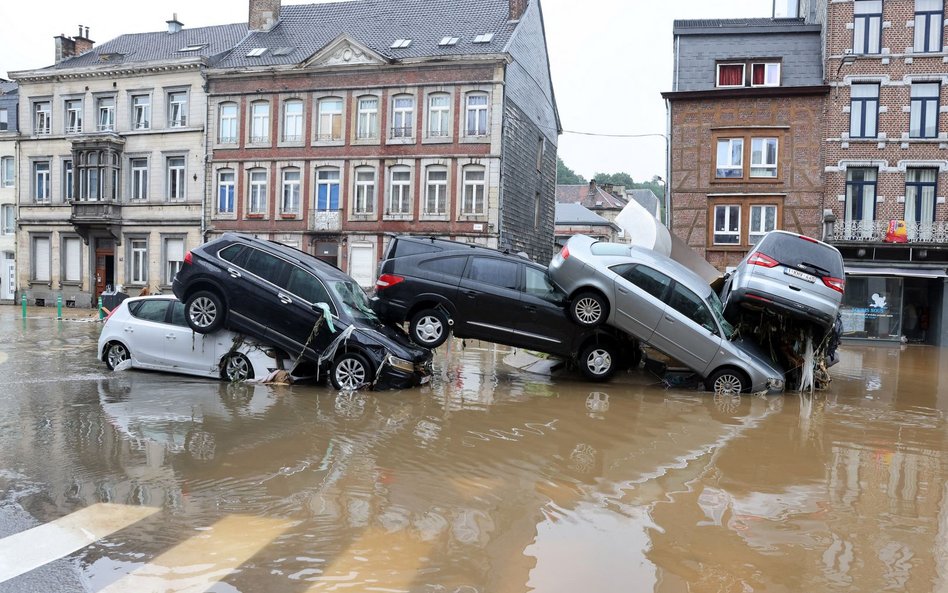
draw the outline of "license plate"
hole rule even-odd
[[[785,273],[790,276],[803,280],[810,283],[814,283],[816,281],[816,277],[810,274],[791,268],[785,268]]]

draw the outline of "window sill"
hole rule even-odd
[[[349,221],[354,222],[371,221],[375,221],[378,219],[374,213],[365,213],[363,214],[351,214],[348,219]]]
[[[279,141],[276,147],[285,148],[302,148],[306,145],[304,140],[295,140],[293,141]]]
[[[379,138],[362,138],[353,140],[352,145],[380,145],[380,142]]]
[[[754,246],[736,245],[729,244],[727,245],[723,245],[713,244],[706,247],[706,250],[713,251],[731,252],[746,251],[752,248]]]
[[[239,144],[235,141],[236,142],[220,143],[215,143],[212,147],[216,150],[233,150],[239,148]]]
[[[246,219],[255,220],[260,220],[265,219],[266,215],[264,214],[255,214],[249,213],[244,215]]]
[[[458,222],[487,222],[487,214],[461,214],[457,218]]]
[[[390,221],[411,221],[413,218],[411,213],[407,213],[403,214],[386,214],[383,216],[383,220]]]
[[[336,140],[315,140],[312,144],[313,147],[322,147],[345,146],[345,139],[338,139]]]
[[[298,213],[282,213],[278,216],[282,219],[289,220],[295,219],[299,219],[300,217]]]
[[[414,137],[398,137],[396,138],[389,138],[385,141],[387,145],[412,145],[417,143]]]
[[[736,183],[765,184],[784,183],[783,179],[779,177],[766,177],[768,178],[754,177],[752,178],[746,177],[740,178],[713,178],[711,181],[712,184],[721,184]]]
[[[450,219],[447,214],[422,214],[419,220],[426,221],[441,221],[448,222]]]
[[[270,148],[272,143],[268,142],[249,142],[245,144],[245,148]]]
[[[450,144],[454,142],[453,136],[433,136],[431,137],[426,137],[422,139],[422,144]]]
[[[475,136],[465,136],[460,138],[459,142],[464,143],[490,143],[491,139],[491,135],[479,135]]]
[[[216,220],[232,220],[236,219],[236,214],[233,212],[220,212],[212,214],[212,218]]]

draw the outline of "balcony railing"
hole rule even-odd
[[[72,201],[72,214],[71,218],[73,223],[86,224],[102,223],[107,224],[122,220],[122,209],[120,203],[108,201]]]
[[[835,221],[834,236],[835,241],[877,243],[887,242],[896,243],[905,242],[915,244],[923,243],[927,244],[948,243],[948,222],[944,221],[928,222],[905,221],[906,231],[904,239],[900,237],[889,236],[890,221],[876,220],[862,221],[856,220]]]
[[[312,220],[311,229],[315,231],[340,231],[342,226],[341,210],[325,210],[323,211],[314,211]]]

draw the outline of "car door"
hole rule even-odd
[[[219,373],[217,367],[219,360],[216,345],[219,332],[215,332],[211,334],[200,334],[192,331],[187,323],[184,304],[173,299],[170,303],[170,316],[164,332],[165,338],[165,357],[167,364],[183,372],[199,374],[206,376],[215,376]]]
[[[676,281],[669,292],[668,304],[652,337],[651,345],[702,375],[707,372],[709,364],[721,347],[722,338],[709,306],[697,294]]]
[[[165,346],[167,325],[166,321],[168,308],[171,299],[147,299],[133,304],[129,307],[130,317],[123,323],[122,332],[132,356],[142,367],[151,368],[165,368]]]
[[[335,306],[323,281],[311,272],[294,264],[290,264],[286,275],[281,282],[281,314],[275,329],[280,335],[282,340],[281,345],[293,356],[299,356],[303,351],[303,346],[310,342],[305,356],[312,360],[319,356],[336,336],[329,330],[327,322],[323,321],[317,333],[309,340],[315,326],[322,313],[313,306],[319,303],[326,302],[333,314],[337,314]]]
[[[459,284],[458,291],[458,319],[454,330],[456,335],[511,345],[516,345],[516,326],[519,313],[521,264],[501,257],[492,257],[485,255],[470,256],[466,271]]]
[[[524,347],[551,354],[562,355],[570,354],[568,349],[577,328],[569,318],[565,307],[566,295],[553,285],[544,269],[524,264],[524,286],[520,298],[520,314],[516,316],[516,327],[519,339],[523,340]]]
[[[672,284],[672,279],[663,273],[642,264],[623,264],[610,268],[619,276],[615,280],[615,304],[616,308],[615,323],[622,329],[641,341],[651,342],[655,330],[662,318],[666,307],[664,300]]]
[[[286,274],[289,263],[273,254],[251,247],[243,263],[242,269],[236,270],[240,277],[240,281],[231,284],[238,289],[231,295],[229,315],[239,317],[239,327],[246,333],[262,341],[272,340],[280,342],[280,335],[271,336],[271,327],[279,327],[285,322],[283,318],[286,298],[280,299],[281,288],[279,283]]]

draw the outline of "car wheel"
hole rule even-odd
[[[243,381],[254,378],[254,374],[252,365],[247,356],[241,353],[232,353],[227,355],[222,362],[221,369],[221,376],[223,380],[234,382]]]
[[[330,373],[330,378],[334,387],[339,390],[354,390],[371,383],[373,379],[371,366],[363,355],[353,352],[347,352],[337,357],[331,366]]]
[[[581,371],[585,378],[591,381],[604,381],[609,379],[615,372],[619,363],[620,354],[618,348],[609,342],[602,342],[588,345],[582,350],[578,362]]]
[[[573,319],[577,324],[586,327],[596,327],[605,321],[608,311],[608,305],[603,297],[597,293],[589,291],[578,293],[578,295],[572,300],[570,307],[570,312]]]
[[[411,319],[409,333],[412,341],[421,346],[428,348],[435,348],[441,345],[447,340],[449,333],[449,323],[447,315],[442,311],[435,309],[425,309],[415,314]]]
[[[716,371],[706,379],[705,384],[706,389],[716,394],[721,393],[739,394],[748,391],[750,387],[750,381],[744,373],[736,369],[724,368]]]
[[[214,332],[223,325],[225,311],[222,300],[216,293],[208,291],[198,291],[188,298],[185,305],[186,319],[189,326],[194,332],[205,334]]]
[[[111,342],[106,348],[104,357],[108,370],[114,370],[120,364],[130,359],[130,354],[127,348],[123,344],[116,342]]]

